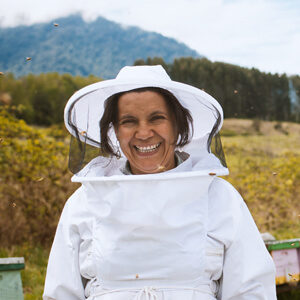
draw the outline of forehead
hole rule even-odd
[[[118,107],[119,115],[128,114],[137,114],[141,113],[145,114],[150,113],[154,111],[160,111],[168,114],[168,109],[164,97],[158,93],[151,91],[145,91],[143,92],[130,92],[126,93],[120,97],[118,103]]]

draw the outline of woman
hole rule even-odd
[[[83,183],[67,202],[58,225],[48,264],[44,295],[44,300],[77,300],[81,299],[98,300],[142,299],[155,300],[216,300],[276,300],[274,266],[250,214],[242,198],[230,184],[216,176],[229,174],[217,133],[222,126],[222,109],[216,100],[204,92],[188,85],[172,81],[161,66],[124,67],[116,78],[91,85],[75,93],[66,105],[65,114],[65,123],[73,138],[70,149],[69,166],[75,174],[71,180]],[[215,148],[215,155],[210,149]]]

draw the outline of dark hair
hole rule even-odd
[[[141,92],[150,91],[155,92],[159,94],[163,97],[168,108],[173,118],[177,131],[177,142],[176,146],[182,147],[189,143],[191,138],[193,134],[193,120],[189,110],[183,107],[175,96],[170,92],[162,88],[154,87],[144,87],[118,93],[113,95],[106,100],[104,105],[105,109],[102,117],[100,121],[101,151],[108,155],[118,156],[117,151],[114,151],[114,148],[110,139],[108,136],[108,132],[112,127],[118,123],[118,101],[122,95],[132,92]]]

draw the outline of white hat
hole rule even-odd
[[[223,122],[223,111],[219,103],[211,96],[205,92],[195,87],[180,82],[172,81],[161,65],[155,66],[127,66],[121,69],[119,73],[115,79],[103,81],[84,87],[75,93],[67,102],[64,113],[64,118],[66,127],[71,134],[85,143],[95,147],[100,147],[100,132],[99,123],[104,111],[104,104],[106,99],[115,94],[145,87],[156,87],[168,90],[177,98],[181,105],[189,110],[193,119],[194,133],[191,143],[187,146],[191,149],[198,148],[201,143],[202,150],[205,143],[202,141],[207,141],[208,137],[215,125],[219,116],[219,124],[215,131],[219,131]],[[115,139],[113,130],[109,133],[113,143]]]

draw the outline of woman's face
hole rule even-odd
[[[142,92],[130,92],[123,95],[119,98],[118,105],[118,123],[114,128],[122,150],[129,162],[133,174],[142,174],[157,173],[171,169],[175,167],[175,161],[174,156],[175,146],[177,139],[176,129],[174,125],[173,119],[162,95],[152,91],[146,91]]]

